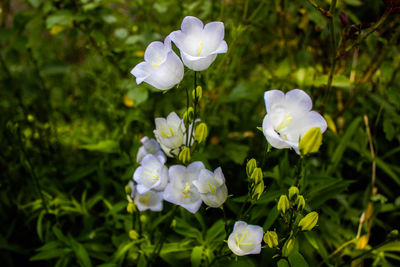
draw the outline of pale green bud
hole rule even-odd
[[[278,211],[282,212],[284,214],[290,207],[289,201],[286,195],[281,195],[279,200],[278,203],[277,207]]]
[[[140,237],[139,236],[138,232],[134,230],[130,230],[129,232],[129,236],[132,240],[136,240]]]
[[[148,219],[146,215],[141,215],[140,217],[140,221],[141,223],[145,223],[149,220]]]
[[[317,212],[313,211],[313,212],[308,213],[305,217],[301,219],[298,225],[301,229],[303,231],[309,231],[314,228],[315,225],[317,224],[319,216]]]
[[[207,137],[208,133],[208,129],[206,123],[204,123],[202,122],[196,126],[194,139],[199,143],[201,143],[205,141]]]
[[[132,188],[128,185],[125,186],[125,191],[127,195],[131,195],[132,191]]]
[[[271,248],[277,247],[279,242],[278,241],[278,236],[276,232],[274,231],[267,231],[265,234],[263,239],[266,244]]]
[[[284,244],[282,248],[282,256],[287,257],[290,255],[294,248],[294,238],[289,238]]]
[[[262,180],[263,182],[263,174],[261,168],[255,168],[250,178],[250,179],[252,183],[257,184],[261,182]]]
[[[298,195],[296,201],[297,210],[299,210],[299,211],[304,209],[305,205],[306,205],[304,197],[302,195]]]
[[[187,164],[189,161],[190,163],[191,155],[190,148],[188,147],[184,147],[180,152],[178,158],[182,163]]]
[[[247,163],[246,168],[246,173],[248,177],[249,179],[253,173],[254,169],[257,168],[257,163],[255,159],[254,158],[250,159]]]
[[[199,102],[202,97],[202,88],[200,85],[198,86],[192,91],[192,96],[194,101],[195,100],[197,102]]]
[[[307,154],[318,152],[319,149],[322,143],[322,133],[320,128],[318,127],[314,127],[305,133],[305,134],[301,139],[299,143],[299,150],[301,155],[309,155]]]
[[[191,123],[193,121],[194,117],[194,111],[193,107],[189,107],[186,112],[185,112],[183,116],[183,120],[186,125]]]
[[[299,195],[299,189],[295,186],[291,186],[289,189],[289,200],[291,200],[291,201],[296,199],[297,195]]]
[[[127,212],[131,214],[135,212],[136,211],[136,207],[134,203],[133,202],[129,202],[126,209],[127,209]]]
[[[254,188],[253,186],[252,195],[252,199],[259,200],[259,199],[261,196],[264,190],[264,183],[262,179],[258,184],[255,184]]]

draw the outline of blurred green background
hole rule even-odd
[[[172,111],[182,114],[186,108],[185,87],[191,88],[193,72],[186,70],[184,82],[164,94],[145,84],[138,86],[129,71],[143,59],[144,50],[150,42],[164,39],[171,31],[179,29],[182,19],[188,15],[196,16],[204,22],[224,21],[228,53],[219,56],[209,69],[200,74],[200,82],[204,89],[201,117],[208,125],[210,134],[207,143],[193,157],[213,169],[222,165],[231,197],[227,204],[229,218],[234,219],[243,200],[246,178],[244,164],[250,156],[262,160],[266,145],[265,136],[255,128],[261,125],[265,112],[263,94],[268,89],[289,90],[298,87],[308,92],[313,99],[314,109],[332,118],[331,127],[325,134],[321,152],[308,159],[307,172],[308,182],[303,191],[310,209],[319,211],[320,217],[318,229],[298,241],[302,253],[311,266],[341,263],[356,255],[354,242],[336,254],[330,255],[343,244],[357,236],[361,214],[365,211],[370,224],[361,224],[361,235],[369,235],[364,248],[370,248],[384,241],[387,233],[399,226],[400,186],[400,98],[399,3],[395,1],[351,0],[337,1],[332,22],[310,3],[314,3],[326,11],[330,9],[331,1],[243,0],[200,1],[156,0],[125,1],[121,0],[3,0],[1,4],[0,53],[1,66],[0,113],[0,200],[0,254],[4,266],[38,265],[43,266],[126,266],[142,264],[138,247],[127,235],[132,226],[132,216],[125,211],[127,203],[124,188],[137,166],[135,158],[141,136],[153,137],[154,117],[165,117]],[[264,232],[277,220],[276,200],[292,183],[297,157],[293,151],[272,149],[263,166],[266,186],[266,192],[251,213],[250,222],[264,226]],[[186,232],[193,227],[205,235],[206,229],[222,218],[220,210],[201,210],[196,218],[181,210],[170,244],[166,246],[159,263],[167,262],[172,265],[193,265],[193,247],[200,247],[212,255],[217,252]],[[391,247],[375,251],[366,263],[398,267],[400,246],[398,242]],[[261,255],[241,258],[238,262],[229,258],[218,260],[215,264],[256,266],[273,262],[271,250],[265,249]],[[145,212],[142,219],[155,232],[151,240],[158,239],[157,224],[151,224],[160,214]],[[364,115],[368,117],[375,157],[371,156]],[[373,161],[377,165],[375,185],[370,185]],[[333,78],[331,89],[328,83],[330,72]],[[374,198],[369,197],[371,190],[377,190]],[[171,206],[165,203],[164,215]],[[335,66],[332,72],[332,62],[336,55]]]

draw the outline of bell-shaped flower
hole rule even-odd
[[[163,198],[163,192],[153,190],[149,190],[142,194],[140,194],[137,190],[135,193],[134,201],[138,210],[141,211],[147,210],[149,209],[153,211],[161,211],[163,207],[163,202],[162,204]]]
[[[183,122],[175,112],[171,112],[166,118],[156,118],[155,121],[156,128],[154,131],[155,136],[162,149],[168,157],[178,156],[182,145],[186,145],[186,129]],[[188,134],[189,132],[190,134],[192,125],[189,128]],[[192,139],[189,143],[193,143]]]
[[[140,141],[143,145],[139,148],[136,158],[136,162],[140,163],[143,158],[148,154],[152,154],[160,159],[163,159],[164,162],[166,162],[166,157],[164,153],[162,151],[160,146],[155,139],[150,139],[146,136],[147,137],[143,137]]]
[[[225,178],[220,167],[214,171],[214,173],[206,169],[201,169],[198,180],[193,181],[193,183],[197,188],[200,193],[201,198],[205,204],[211,207],[218,208],[226,201],[228,193],[227,188],[225,182]]]
[[[265,92],[264,97],[267,114],[264,118],[262,126],[264,135],[271,146],[279,149],[286,148],[293,148],[299,155],[299,141],[312,127],[319,127],[322,133],[326,130],[327,124],[324,118],[318,113],[311,110],[312,106],[311,98],[303,91],[299,89],[294,89],[285,94],[281,91],[277,90],[272,90]]]
[[[255,225],[249,225],[243,221],[237,221],[234,226],[233,231],[228,238],[228,246],[235,255],[241,256],[251,254],[259,254],[261,251],[261,244],[263,237],[263,231],[262,227]]]
[[[221,22],[210,22],[204,26],[201,20],[192,16],[188,16],[183,19],[181,26],[181,30],[175,31],[169,35],[171,39],[179,49],[184,63],[187,67],[195,71],[201,71],[207,69],[216,58],[217,54],[226,53],[228,48],[224,38],[224,24]]]
[[[164,43],[157,41],[151,43],[146,49],[144,56],[145,61],[138,64],[132,69],[131,74],[135,76],[137,84],[145,82],[160,90],[167,90],[178,84],[183,79],[184,69],[182,62],[172,49],[171,46],[171,41],[168,36],[164,41]]]
[[[164,164],[163,158],[158,158],[151,154],[147,154],[143,159],[140,166],[135,170],[133,177],[134,180],[137,184],[136,189],[140,194],[144,194],[146,192],[150,190],[162,191],[166,186],[168,182],[168,168]]]
[[[192,213],[196,213],[200,207],[202,202],[199,191],[192,183],[197,180],[199,176],[200,171],[205,168],[203,162],[197,161],[192,163],[186,167],[182,165],[174,165],[169,168],[169,173],[170,181],[164,191],[164,199],[169,202],[179,205],[186,209]]]

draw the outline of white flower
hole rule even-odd
[[[149,209],[153,211],[161,211],[163,207],[162,201],[163,199],[163,192],[156,191],[152,190],[149,190],[142,194],[140,194],[137,190],[135,193],[134,202],[139,211],[143,211]]]
[[[144,145],[139,148],[136,158],[136,160],[139,164],[143,158],[148,154],[152,154],[160,159],[163,159],[164,162],[166,162],[166,157],[162,151],[160,146],[155,139],[150,139],[146,136],[147,137],[144,137],[139,141]]]
[[[211,207],[218,208],[226,201],[228,192],[225,184],[225,180],[224,176],[220,167],[214,171],[214,173],[206,169],[201,169],[198,180],[193,181],[193,183],[201,194],[200,195],[205,204]]]
[[[180,165],[174,165],[169,168],[170,183],[167,186],[164,191],[164,199],[170,202],[181,206],[187,210],[192,213],[196,213],[200,207],[202,202],[199,191],[197,189],[193,184],[193,181],[197,180],[199,175],[200,171],[205,168],[203,162],[197,161],[192,163],[187,167]]]
[[[241,221],[237,221],[234,226],[233,231],[228,238],[228,246],[236,255],[241,256],[251,254],[259,254],[261,251],[261,243],[263,236],[263,231],[262,227],[255,225],[249,225],[245,222]]]
[[[158,158],[151,154],[147,154],[143,159],[140,166],[135,170],[133,177],[137,184],[136,189],[140,194],[143,194],[151,189],[158,191],[163,190],[166,186],[168,182],[168,168],[164,164],[163,160]]]
[[[164,43],[157,41],[151,43],[146,49],[144,57],[145,61],[138,64],[132,69],[131,74],[135,76],[137,84],[143,83],[143,81],[151,85],[160,90],[168,90],[180,82],[183,78],[184,72],[184,68],[182,63],[178,56],[174,52],[171,47],[171,40],[167,37],[164,41]]]
[[[294,89],[285,94],[281,91],[277,90],[272,90],[265,92],[264,97],[267,114],[264,118],[262,126],[264,135],[271,146],[279,149],[284,148],[293,148],[299,155],[299,141],[308,130],[314,127],[319,127],[322,133],[326,130],[327,124],[324,118],[318,113],[314,111],[311,111],[312,105],[311,98],[303,91],[299,89]]]
[[[218,54],[227,52],[227,44],[224,40],[224,24],[221,22],[210,22],[203,27],[202,21],[195,17],[188,16],[183,19],[181,26],[181,30],[175,31],[169,35],[171,39],[180,50],[181,56],[184,63],[187,67],[195,71],[201,71],[207,69],[214,60]]]
[[[166,154],[167,156],[171,157],[179,155],[180,147],[186,143],[186,129],[183,122],[175,112],[171,112],[166,118],[156,118],[155,121],[156,128],[154,131],[155,136],[162,149]],[[192,125],[190,125],[188,133],[192,132],[191,131]],[[189,143],[193,144],[193,137],[192,139]]]

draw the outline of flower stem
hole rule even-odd
[[[196,90],[197,86],[197,73],[195,70],[194,75],[194,89],[193,89],[195,93],[194,92],[194,97],[193,101],[194,105],[194,114],[191,131],[190,133],[189,144],[187,143],[191,149],[192,138],[193,139],[194,128],[195,122],[197,118],[197,108],[198,102]],[[189,127],[188,130],[190,130]]]
[[[337,60],[336,53],[336,40],[335,36],[334,19],[336,4],[337,0],[332,0],[331,6],[330,7],[329,12],[331,16],[329,18],[330,38],[331,46],[331,64],[327,85],[326,94],[324,103],[326,106],[329,100],[332,84],[333,78]]]

